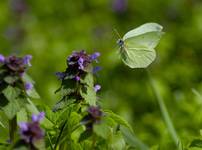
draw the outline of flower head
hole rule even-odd
[[[98,52],[93,53],[95,54],[89,55],[83,50],[79,52],[73,52],[73,54],[68,57],[67,62],[67,63],[69,67],[73,67],[84,71],[85,68],[91,63],[93,62],[91,61],[97,61],[97,59],[100,55],[100,53]]]
[[[32,121],[35,122],[39,122],[43,120],[45,116],[45,113],[44,112],[40,112],[38,115],[34,114],[32,116]]]
[[[94,86],[94,91],[97,92],[101,89],[101,86],[97,84],[97,85]]]
[[[75,79],[76,81],[80,81],[80,77],[78,76],[76,76]]]
[[[101,54],[97,52],[91,55],[87,54],[84,50],[80,51],[74,51],[67,59],[67,65],[68,67],[65,73],[66,74],[58,73],[57,72],[57,77],[58,75],[59,79],[63,78],[63,74],[65,76],[71,77],[69,78],[74,79],[77,81],[80,81],[80,79],[84,74],[88,72],[92,72],[94,71],[92,67],[89,67],[89,66],[93,61],[97,61],[97,59],[100,55]]]
[[[93,60],[97,62],[97,58],[101,55],[100,54],[99,52],[96,52],[90,56],[91,58],[91,60]]]
[[[10,56],[6,58],[5,63],[6,65],[11,71],[20,73],[24,72],[26,67],[25,67],[23,59],[19,57],[14,56]]]
[[[96,122],[100,121],[101,117],[103,116],[103,112],[101,111],[99,107],[95,106],[91,106],[88,108],[88,112],[91,118]]]
[[[94,73],[92,74],[95,74],[102,69],[100,66],[95,66],[97,67],[94,67],[92,72]]]
[[[19,123],[20,133],[22,140],[23,140],[27,143],[29,144],[33,144],[34,142],[43,138],[44,137],[44,133],[42,129],[40,127],[40,123],[39,125],[40,121],[44,118],[44,113],[42,112],[37,115],[33,115],[32,118],[32,122],[23,122]]]
[[[0,63],[2,63],[2,65],[5,61],[5,57],[4,56],[0,54]]]
[[[32,59],[32,55],[26,55],[23,59],[23,63],[26,65],[31,66],[30,60]]]
[[[79,52],[73,52],[73,53],[72,55],[68,57],[67,61],[68,67],[73,68],[71,69],[76,69],[83,70],[84,72],[85,67],[87,67],[91,62],[91,60],[88,54],[85,54],[87,53],[83,50]]]
[[[64,79],[66,75],[65,72],[56,72],[55,74],[59,80],[63,80]]]
[[[29,82],[27,83],[25,83],[25,87],[26,91],[32,90],[33,88],[33,84]]]
[[[87,129],[92,129],[94,123],[99,123],[103,115],[103,113],[100,109],[99,107],[95,106],[90,106],[87,111],[89,113],[85,116],[84,117],[81,122],[83,125],[84,123]]]

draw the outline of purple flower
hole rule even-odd
[[[28,127],[27,123],[23,122],[20,122],[19,125],[20,129],[24,131],[27,131],[28,129]]]
[[[84,63],[84,60],[81,56],[78,61],[79,69],[83,70],[84,69],[84,65],[83,67]]]
[[[23,59],[24,64],[30,66],[31,66],[30,60],[32,59],[32,55],[26,55]]]
[[[98,123],[100,122],[103,115],[103,113],[99,107],[95,106],[90,106],[87,111],[89,113],[85,116],[84,117],[81,122],[81,124],[85,125],[87,129],[92,129],[94,123]]]
[[[19,123],[20,133],[22,140],[23,140],[27,143],[29,144],[33,144],[34,142],[43,138],[44,137],[44,133],[42,129],[40,127],[40,123],[39,125],[40,121],[44,118],[44,113],[42,112],[43,113],[39,113],[39,115],[34,115],[34,118],[32,115],[32,122],[23,122]]]
[[[32,121],[35,122],[39,122],[43,120],[45,116],[45,113],[43,112],[41,112],[37,115],[33,114],[32,117]]]
[[[97,84],[97,85],[94,86],[94,91],[97,92],[101,89],[101,86]]]
[[[88,112],[90,116],[91,116],[93,120],[97,122],[98,121],[100,120],[103,115],[103,113],[98,106],[91,106],[88,108]]]
[[[0,54],[0,63],[4,63],[5,61],[5,57],[4,56]]]
[[[97,67],[94,67],[92,72],[94,73],[92,74],[95,74],[102,69],[100,66],[95,66]]]
[[[57,76],[59,80],[63,80],[65,78],[66,74],[63,72],[56,72],[55,75]]]
[[[127,9],[127,0],[113,0],[112,4],[112,8],[115,12],[122,13],[126,11]]]
[[[97,62],[97,58],[101,55],[100,54],[99,52],[96,52],[90,56],[91,58],[91,60],[93,60]]]
[[[83,71],[84,71],[84,70],[92,61],[89,55],[87,54],[86,53],[83,49],[82,51],[78,52],[73,52],[72,55],[67,58],[67,64],[69,69],[73,72],[77,71],[78,72],[80,71],[78,70]]]
[[[27,65],[31,65],[29,64],[29,60],[32,58],[30,57],[32,56],[28,55],[23,58],[14,56],[10,56],[5,58],[5,64],[11,74],[17,74],[21,76],[26,70],[27,69]]]
[[[25,83],[25,87],[26,91],[32,90],[33,88],[33,84],[28,82],[29,83]]]
[[[76,81],[80,81],[80,77],[78,76],[76,76],[75,79]]]

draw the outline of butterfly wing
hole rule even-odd
[[[163,33],[161,32],[162,28],[160,25],[153,23],[150,23],[143,25],[125,34],[123,38],[124,42],[124,47],[123,45],[124,50],[121,51],[121,55],[123,62],[127,65],[132,68],[145,68],[153,62],[156,57],[156,53],[154,48],[156,47]]]
[[[163,28],[162,26],[156,23],[147,23],[145,24],[144,24],[128,32],[124,35],[123,40],[125,40],[131,38],[135,36],[138,36],[146,33],[153,32],[161,32]]]
[[[154,49],[142,49],[144,48],[138,49],[139,48],[134,49],[126,48],[125,50],[121,52],[122,61],[131,68],[145,68],[151,64],[154,60],[156,57],[156,53]]]

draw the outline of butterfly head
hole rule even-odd
[[[124,43],[125,42],[121,39],[120,38],[117,42],[117,44],[121,47],[123,47]]]

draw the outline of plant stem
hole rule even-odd
[[[178,136],[171,119],[169,115],[168,111],[164,102],[164,100],[159,91],[156,85],[154,80],[151,76],[150,72],[147,70],[149,80],[153,91],[157,99],[160,109],[161,113],[166,125],[169,132],[176,146],[179,150],[182,150],[182,147],[181,142]]]
[[[52,141],[51,141],[49,133],[48,132],[46,133],[49,141],[51,150],[54,150],[53,147]]]
[[[9,130],[10,142],[13,143],[15,138],[15,132],[17,128],[17,118],[15,115],[14,118],[10,120],[9,121]]]
[[[67,121],[67,119],[62,126],[59,134],[57,138],[56,143],[54,147],[55,150],[56,150],[57,146],[59,142],[59,140],[66,125]]]

